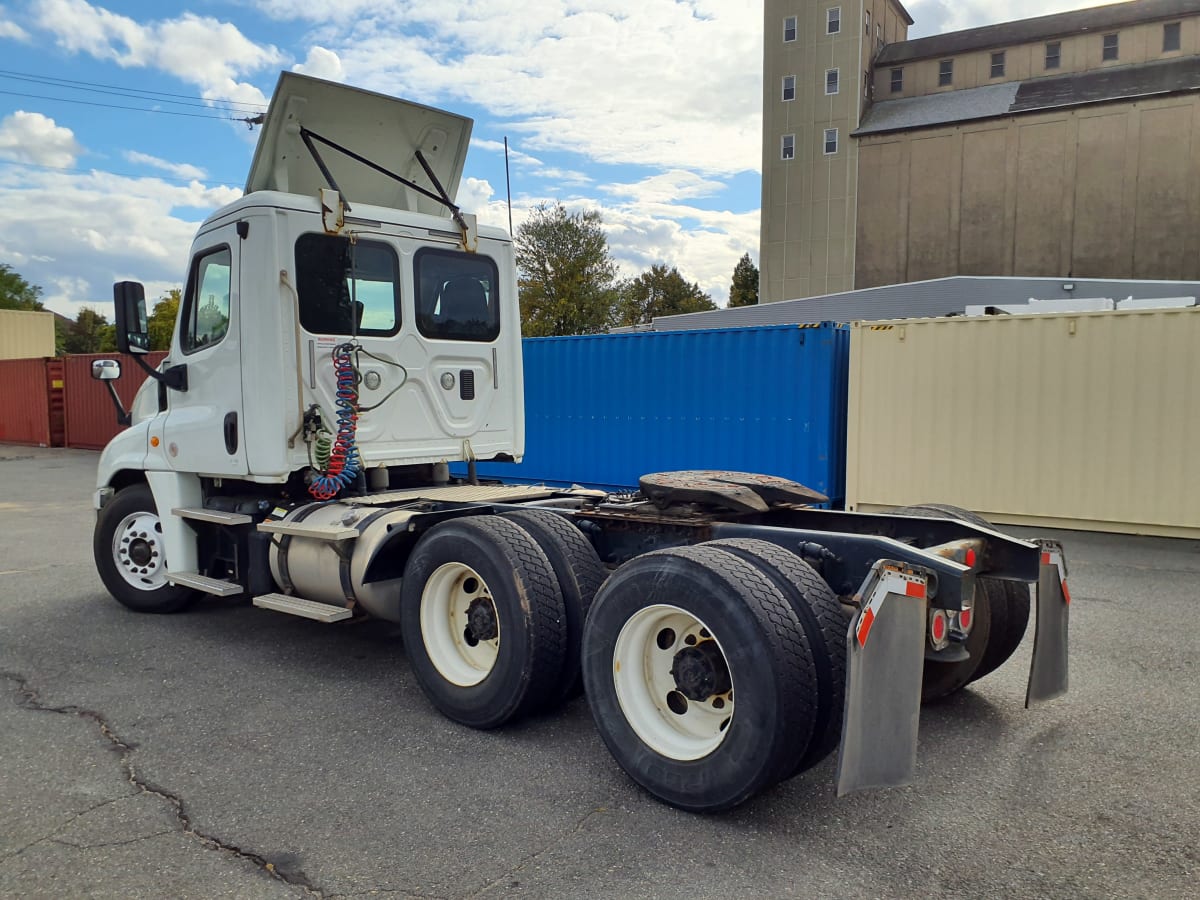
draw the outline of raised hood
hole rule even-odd
[[[460,182],[473,123],[471,119],[388,96],[290,72],[281,73],[258,141],[245,192],[268,190],[315,196],[329,186],[299,134],[302,127],[363,157],[437,194],[436,190],[414,154],[419,149],[453,201]],[[446,207],[320,142],[313,143],[347,201],[448,216]]]

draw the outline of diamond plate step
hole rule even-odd
[[[343,620],[352,617],[351,609],[277,593],[271,593],[254,597],[252,602],[254,606],[327,623]]]
[[[194,589],[209,594],[222,597],[237,595],[243,592],[241,585],[231,581],[213,578],[193,572],[168,572],[166,578],[169,583],[176,585]]]
[[[172,514],[181,518],[232,526],[237,525],[249,524],[254,520],[248,515],[212,509],[198,508],[173,508]]]

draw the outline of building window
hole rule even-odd
[[[831,35],[840,33],[841,30],[840,7],[835,7],[827,9],[827,34]]]
[[[952,84],[953,80],[953,59],[949,60],[942,60],[939,64],[939,69],[938,86],[948,86]]]
[[[1060,67],[1061,53],[1061,42],[1050,42],[1045,45],[1045,69],[1057,69]]]
[[[838,150],[838,128],[824,129],[824,155],[830,155],[836,154]]]
[[[783,38],[784,42],[794,42],[797,38],[797,17],[793,16],[789,16],[784,19],[783,26]]]
[[[795,149],[795,138],[794,134],[783,135],[781,142],[781,159],[786,161],[794,159]]]
[[[882,24],[878,22],[876,24],[876,34],[877,52],[882,50],[885,45],[882,29]]]
[[[903,91],[904,83],[904,68],[892,68],[890,75],[890,85],[892,93],[899,93]]]
[[[869,37],[871,30],[871,14],[870,10],[865,10],[865,20],[864,27],[866,36]]]
[[[834,95],[839,93],[839,69],[835,68],[826,70],[825,77],[825,95]]]
[[[873,86],[869,70],[864,70],[862,82],[863,86],[863,98],[869,100],[871,95]]]
[[[1119,60],[1119,35],[1115,33],[1103,35],[1103,40],[1102,61],[1108,61]]]
[[[1181,49],[1181,22],[1164,24],[1163,39],[1163,52],[1177,51]]]
[[[991,53],[991,58],[990,77],[995,78],[1005,77],[1005,51]]]
[[[796,77],[792,75],[782,77],[782,101],[794,101],[796,93]]]

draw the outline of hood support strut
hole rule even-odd
[[[443,186],[419,149],[414,151],[414,155],[437,190],[435,193],[343,146],[306,128],[301,127],[300,136],[320,171],[332,189],[337,191],[346,210],[351,208],[313,142],[319,142],[427,197],[440,203],[449,209],[451,216],[462,232],[463,246],[469,250],[473,249],[470,235],[473,230],[458,207],[449,197]]]

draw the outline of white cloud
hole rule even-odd
[[[125,68],[151,67],[160,69],[198,87],[206,100],[226,99],[246,103],[266,105],[266,96],[251,83],[238,80],[240,76],[280,64],[284,56],[274,47],[259,45],[248,39],[231,23],[186,12],[178,18],[143,24],[82,0],[37,0],[35,18],[39,27],[53,34],[59,47],[73,53],[86,53],[98,59],[110,60]]]
[[[320,46],[314,46],[309,49],[308,55],[304,63],[293,65],[292,70],[299,73],[322,79],[341,82],[345,80],[345,73],[340,59],[337,53]]]
[[[724,190],[725,186],[723,182],[704,178],[694,173],[679,169],[674,169],[644,179],[634,184],[611,184],[600,188],[603,192],[617,196],[633,198],[645,202],[655,202],[666,203],[678,199],[690,199],[711,196]]]
[[[0,218],[0,244],[8,258],[21,259],[21,276],[45,288],[44,302],[53,310],[73,317],[84,304],[110,314],[112,282],[129,279],[145,282],[149,296],[182,282],[186,269],[187,254],[197,223],[194,219],[241,196],[240,190],[199,184],[173,185],[156,178],[131,178],[99,172],[84,173],[36,172],[0,169],[0,208],[37,208],[37,217]]]
[[[54,120],[40,113],[19,110],[0,120],[0,158],[23,163],[59,168],[71,168],[82,149],[69,128],[58,126]]]
[[[1001,3],[995,0],[913,0],[905,5],[916,22],[909,32],[910,37],[918,37],[962,29],[1102,5],[1098,0],[1010,0]]]
[[[762,16],[747,15],[744,0],[497,0],[484,4],[469,0],[446,0],[432,5],[424,0],[287,0],[259,0],[259,6],[274,15],[318,23],[323,45],[337,52],[349,83],[424,102],[469,101],[504,119],[504,127],[522,135],[526,148],[574,152],[600,162],[688,168],[710,175],[758,170],[760,158]]]
[[[12,14],[4,7],[0,5],[0,39],[11,39],[23,42],[28,42],[30,38],[29,34],[14,21],[12,19]]]
[[[204,169],[188,163],[173,163],[145,153],[137,151],[126,150],[123,155],[128,160],[136,164],[146,166],[170,173],[178,178],[187,179],[204,179],[207,173]]]

